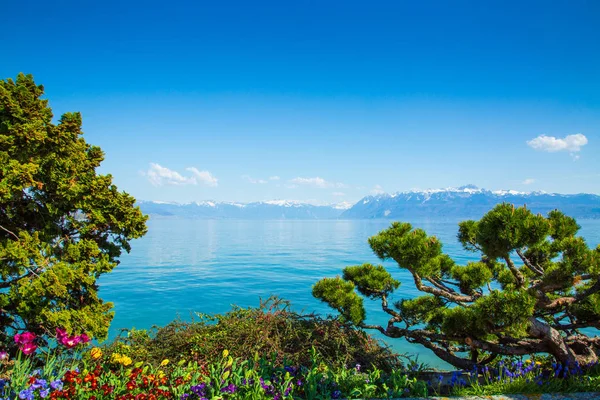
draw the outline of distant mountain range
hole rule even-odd
[[[600,218],[600,196],[592,194],[561,194],[541,192],[520,192],[512,190],[505,190],[491,191],[479,188],[473,185],[467,185],[457,188],[452,188],[402,192],[391,194],[380,194],[363,198],[352,207],[341,214],[340,218],[351,219],[379,218],[394,219],[411,219],[417,217],[449,217],[478,218],[482,216],[495,205],[504,202],[512,203],[519,207],[525,205],[534,212],[545,214],[554,209],[559,209],[567,215],[577,218]]]
[[[399,219],[407,220],[428,217],[439,217],[478,218],[498,203],[507,202],[520,206],[525,205],[534,212],[545,214],[554,209],[558,208],[566,214],[578,218],[600,218],[600,196],[592,194],[562,194],[539,192],[528,193],[511,190],[488,191],[470,184],[457,188],[452,188],[402,192],[391,194],[381,194],[365,197],[353,205],[346,203],[322,206],[313,205],[294,201],[278,200],[248,203],[220,202],[206,201],[183,204],[151,201],[141,201],[137,203],[145,214],[189,218],[242,219]]]
[[[247,203],[223,202],[206,201],[189,203],[184,204],[152,201],[141,201],[137,203],[143,212],[151,215],[170,216],[192,218],[237,219],[334,219],[339,217],[343,211],[352,206],[349,202],[325,206],[318,206],[294,201],[282,200]]]

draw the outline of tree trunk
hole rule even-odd
[[[534,317],[529,318],[531,324],[529,331],[531,335],[542,340],[548,347],[548,353],[552,355],[559,362],[565,364],[573,364],[577,362],[577,355],[572,348],[570,348],[558,330],[555,329]]]
[[[584,365],[592,363],[598,362],[598,355],[596,352],[597,349],[583,337],[581,338],[575,338],[568,341],[568,346],[574,353],[577,361],[580,365]]]

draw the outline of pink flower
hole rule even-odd
[[[67,331],[61,328],[56,328],[56,333],[58,341],[60,341],[64,338],[68,336]]]
[[[66,330],[61,328],[56,328],[57,341],[61,344],[70,349],[76,346],[81,343],[88,343],[91,339],[87,334],[83,333],[81,335],[77,335],[69,336]]]
[[[69,336],[62,339],[61,342],[64,346],[68,348],[72,348],[78,345],[81,341],[81,340],[80,336]]]
[[[8,353],[5,351],[0,351],[0,360],[7,360],[9,357]]]
[[[22,344],[20,347],[20,349],[24,354],[28,355],[32,353],[37,349],[37,345],[36,345],[33,343],[29,342],[29,343]]]
[[[32,343],[35,339],[36,338],[35,334],[34,334],[30,332],[25,332],[21,334],[16,334],[14,337],[15,343],[23,345],[23,344],[27,344]]]
[[[87,334],[83,333],[79,336],[80,338],[81,343],[87,343],[91,340]]]

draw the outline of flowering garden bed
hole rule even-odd
[[[600,374],[597,365],[579,366],[566,366],[548,363],[543,360],[501,361],[491,367],[465,372],[438,373],[424,370],[422,365],[414,363],[388,371],[359,365],[333,367],[324,362],[315,347],[309,353],[310,365],[288,365],[278,363],[276,356],[262,357],[257,353],[250,359],[235,358],[227,349],[209,364],[182,357],[176,360],[163,359],[160,363],[153,363],[136,356],[131,345],[91,347],[87,335],[69,335],[63,330],[57,328],[54,346],[38,347],[36,336],[28,332],[16,335],[13,339],[19,350],[12,360],[5,351],[0,354],[1,364],[0,397],[11,399],[148,399],[195,399],[224,398],[277,399],[308,398],[393,398],[427,396],[439,394],[476,395],[488,395],[501,393],[584,392],[598,391],[600,383]]]

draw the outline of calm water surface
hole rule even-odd
[[[315,312],[323,314],[331,313],[331,309],[311,296],[311,286],[321,278],[338,276],[345,266],[366,263],[381,263],[368,247],[367,238],[388,227],[391,222],[387,220],[284,220],[262,221],[240,220],[203,220],[164,218],[153,218],[148,223],[148,232],[146,236],[132,243],[132,252],[123,256],[120,264],[112,273],[100,278],[100,291],[103,299],[114,302],[116,315],[111,327],[111,337],[122,328],[148,328],[154,325],[164,325],[179,316],[188,320],[194,312],[221,313],[228,311],[232,304],[243,306],[257,306],[260,298],[266,298],[273,294],[289,300],[297,311]],[[445,250],[456,262],[462,263],[477,258],[462,249],[456,239],[458,219],[411,221],[414,225],[441,239]],[[385,262],[388,269],[402,284],[392,301],[418,295],[410,274],[402,271],[392,262]],[[398,351],[419,354],[419,359],[433,366],[444,366],[432,353],[420,346],[412,345],[399,339],[385,341]],[[596,246],[600,241],[600,220],[580,220],[581,234],[590,245]],[[368,322],[384,323],[385,317],[376,303],[366,300]]]

